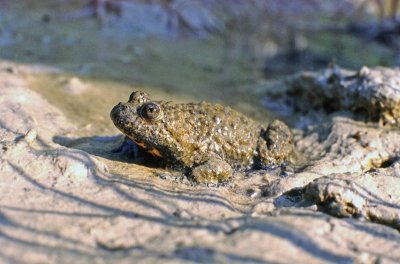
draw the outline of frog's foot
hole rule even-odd
[[[233,172],[232,167],[226,162],[219,158],[212,158],[192,169],[191,175],[194,181],[200,183],[217,183],[222,182],[226,180],[232,176]]]

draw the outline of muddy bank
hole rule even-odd
[[[398,156],[400,143],[397,123],[379,122],[385,115],[375,115],[370,119],[366,113],[352,112],[352,105],[358,105],[356,101],[343,108],[319,116],[320,109],[299,113],[302,122],[294,130],[296,147],[298,154],[297,164],[266,170],[237,173],[232,181],[216,188],[193,184],[179,172],[133,163],[122,156],[112,152],[122,139],[110,123],[87,120],[103,132],[98,134],[87,128],[82,130],[84,115],[77,120],[60,104],[51,103],[32,88],[32,78],[56,70],[37,66],[25,66],[2,62],[0,76],[0,131],[1,135],[0,162],[0,239],[2,246],[0,258],[3,262],[56,263],[84,262],[89,263],[127,263],[135,259],[138,263],[161,262],[165,263],[202,262],[236,263],[295,262],[317,263],[324,262],[395,263],[400,261],[398,250],[400,243],[400,194],[397,188],[400,184]],[[375,87],[370,99],[388,87],[371,77],[368,87]],[[75,78],[59,85],[69,94],[72,85],[84,89]],[[398,86],[397,80],[390,77],[381,80],[393,83],[391,93],[395,93]],[[84,88],[93,91],[98,88],[89,81],[84,81]],[[380,68],[369,70],[389,74],[397,70]],[[295,86],[305,94],[309,93],[309,86]],[[385,100],[375,104],[384,107],[371,109],[389,109]],[[279,84],[291,90],[286,79]],[[313,73],[316,78],[325,78],[323,74]],[[325,89],[322,81],[318,89]]]

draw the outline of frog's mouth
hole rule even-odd
[[[147,152],[151,154],[156,157],[161,158],[162,158],[162,156],[158,149],[157,149],[153,147],[150,148],[146,146],[147,145],[143,142],[139,142],[134,140],[129,137],[130,139],[131,140]]]

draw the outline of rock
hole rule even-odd
[[[268,98],[286,101],[281,103],[292,109],[292,112],[301,112],[303,115],[318,110],[329,114],[340,111],[350,111],[355,117],[368,121],[378,122],[383,125],[396,126],[400,126],[400,69],[379,67],[374,68],[362,67],[358,72],[354,72],[341,69],[337,66],[333,66],[320,72],[302,72],[294,76],[279,84],[272,92],[268,93]]]
[[[199,35],[205,35],[217,31],[221,31],[224,27],[223,23],[213,11],[213,8],[208,7],[200,1],[194,1],[190,2],[179,0],[173,0],[171,6],[171,8],[177,16],[180,24],[186,26],[189,31],[195,33]]]
[[[89,89],[90,89],[90,86],[76,77],[73,77],[68,80],[65,83],[63,87],[65,92],[66,92],[73,95],[79,95],[85,92]]]
[[[398,187],[400,184],[400,164],[397,162],[390,167],[383,169],[379,169],[361,174],[350,174],[350,173],[331,175],[319,178],[306,186],[304,192],[305,199],[309,200],[318,205],[319,209],[332,215],[339,217],[348,217],[363,218],[373,222],[387,225],[400,230],[400,191]]]
[[[303,161],[307,166],[284,178],[278,179],[271,182],[265,187],[265,192],[271,195],[279,195],[294,188],[298,188],[306,185],[316,179],[325,176],[340,173],[356,173],[360,174],[386,165],[397,159],[400,148],[399,131],[387,128],[382,128],[377,124],[367,124],[341,116],[335,116],[329,119],[324,123],[312,126],[299,137],[295,141],[295,149],[302,154],[299,155],[308,161]]]
[[[61,134],[74,129],[74,125],[70,124],[60,110],[50,104],[44,99],[36,93],[27,88],[27,84],[21,77],[6,70],[7,71],[0,71],[0,119],[2,140],[12,140],[16,134],[23,135],[32,129],[36,130],[40,139],[48,143],[52,143],[52,137],[57,133]],[[13,66],[5,62],[1,68],[6,69],[10,67],[19,71],[24,71],[24,67]]]
[[[100,21],[102,25],[103,31],[109,34],[114,34],[118,31],[124,34],[133,34],[136,36],[160,36],[165,37],[176,36],[180,34],[187,33],[198,35],[206,35],[212,32],[220,31],[224,25],[223,21],[219,18],[215,11],[216,5],[210,5],[201,1],[192,1],[190,2],[178,0],[168,1],[155,1],[148,3],[141,1],[120,1],[104,0],[89,3],[89,5],[84,8],[68,14],[64,18],[70,19],[78,17],[95,15]]]

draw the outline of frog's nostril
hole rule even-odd
[[[128,107],[123,103],[119,102],[114,108],[117,110],[118,108],[118,111],[122,111],[126,109]]]

